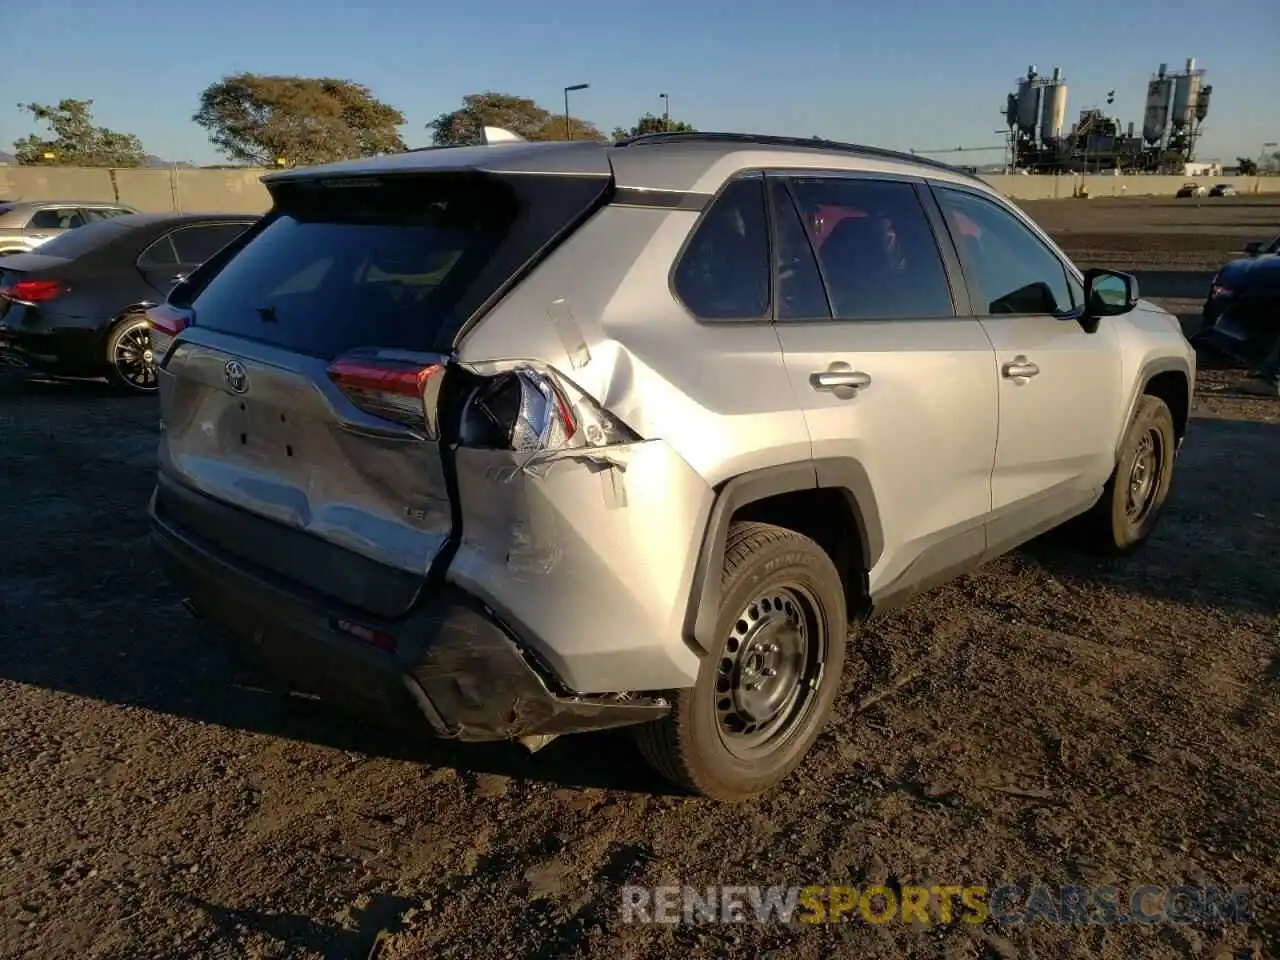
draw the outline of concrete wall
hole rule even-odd
[[[259,179],[266,172],[261,170],[147,169],[123,169],[52,167],[24,167],[0,165],[0,199],[44,199],[117,202],[132,206],[144,212],[184,211],[191,212],[263,213],[269,206],[269,195]]]
[[[1192,178],[1177,176],[1138,175],[1122,176],[1096,174],[1086,175],[1069,175],[1047,176],[996,175],[983,178],[995,188],[1011,198],[1019,200],[1035,200],[1073,197],[1078,187],[1083,186],[1091,197],[1150,196],[1171,196]],[[1219,183],[1231,183],[1242,194],[1265,193],[1280,193],[1280,177],[1271,176],[1253,177],[1195,178],[1195,182],[1201,183],[1207,188]]]
[[[268,192],[259,180],[266,170],[148,169],[118,169],[0,166],[0,199],[55,199],[120,202],[147,212],[183,211],[197,212],[263,213],[269,206]],[[1172,196],[1188,178],[1172,176],[1065,175],[1061,176],[986,176],[987,182],[1015,200],[1071,198],[1082,183],[1092,197],[1131,196]],[[1219,182],[1233,183],[1241,193],[1280,193],[1280,177],[1251,177],[1201,178],[1206,187]]]

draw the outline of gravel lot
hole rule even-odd
[[[1244,399],[1233,391],[1241,373],[1208,365],[1165,519],[1147,548],[1119,562],[1086,560],[1054,536],[937,591],[858,635],[862,659],[816,752],[782,790],[736,808],[668,795],[619,735],[559,740],[532,758],[517,748],[410,744],[310,701],[273,692],[184,613],[151,558],[143,509],[152,481],[156,407],[86,384],[0,378],[0,809],[0,956],[46,958],[754,957],[758,956],[1033,957],[1259,957],[1280,952],[1280,765],[1275,748],[1280,730],[1280,492],[1280,401]],[[848,923],[836,926],[622,926],[618,920],[622,884],[983,884],[1250,885],[1256,919],[1251,925],[1082,928]],[[1280,200],[1060,201],[1025,205],[1082,262],[1140,270],[1144,289],[1192,321],[1209,272],[1247,240],[1280,231]]]

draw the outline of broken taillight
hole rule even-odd
[[[369,414],[435,433],[430,428],[435,412],[428,409],[426,396],[430,380],[443,372],[443,364],[437,363],[424,365],[420,362],[375,358],[348,358],[336,359],[328,368],[328,376],[357,407]]]
[[[639,438],[624,424],[601,407],[592,399],[553,371],[521,366],[486,378],[475,390],[463,413],[462,440],[465,445],[491,447],[527,452],[537,452],[582,447],[596,447],[634,441]]]
[[[518,370],[499,375],[480,388],[474,398],[475,409],[493,430],[495,444],[518,451],[530,451],[561,448],[569,444],[577,431],[578,425],[566,400],[549,377],[530,370]]]
[[[156,306],[147,312],[151,346],[152,351],[158,360],[163,360],[177,336],[191,324],[190,312],[167,305]]]

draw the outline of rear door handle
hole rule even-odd
[[[1025,356],[1019,355],[1012,361],[1003,365],[1002,373],[1005,378],[1024,382],[1040,373],[1038,365],[1028,360]]]
[[[810,384],[815,391],[829,391],[836,392],[837,396],[850,395],[859,390],[871,385],[871,376],[864,372],[852,370],[846,363],[832,363],[828,370],[815,372],[810,375]]]

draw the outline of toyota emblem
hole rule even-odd
[[[226,363],[224,370],[224,376],[227,386],[233,393],[242,394],[248,390],[248,379],[247,372],[241,362],[237,360],[231,360]]]

